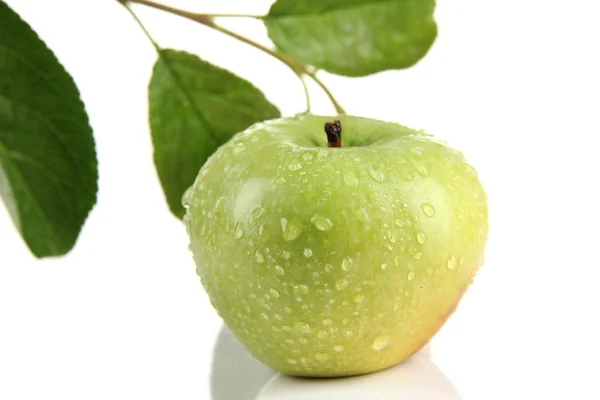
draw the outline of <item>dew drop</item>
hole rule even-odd
[[[303,344],[307,344],[308,342],[308,341],[305,337],[301,337],[299,340],[299,342]]]
[[[417,239],[418,243],[423,244],[425,244],[427,241],[427,237],[425,233],[419,231],[417,234]]]
[[[309,360],[309,359],[305,357],[301,357],[300,360],[301,363],[304,364],[308,364]]]
[[[423,203],[421,206],[422,209],[426,216],[431,217],[433,217],[435,214],[435,209],[431,204],[427,203]]]
[[[293,310],[292,309],[291,307],[287,306],[284,309],[285,313],[287,314],[291,314]]]
[[[353,264],[353,260],[350,257],[346,256],[342,261],[342,262],[341,266],[343,270],[347,272],[352,270],[354,268]]]
[[[405,225],[405,223],[400,219],[396,219],[395,221],[395,225],[399,227],[404,227]]]
[[[345,279],[341,279],[336,282],[335,286],[338,291],[341,291],[347,288],[348,286],[348,281]]]
[[[275,183],[278,185],[282,185],[288,182],[286,180],[284,177],[280,177],[276,179]]]
[[[304,249],[304,253],[303,251],[304,256],[308,258],[312,256],[313,254],[312,250],[308,248]]]
[[[418,147],[414,147],[409,150],[409,151],[414,154],[420,156],[423,154],[422,149]]]
[[[297,363],[297,361],[295,359],[289,358],[288,357],[287,362],[292,365],[296,365]]]
[[[333,321],[330,319],[324,319],[322,322],[323,325],[328,326],[332,325]]]
[[[301,322],[297,322],[295,325],[295,329],[302,334],[308,334],[311,332],[311,328],[310,327],[307,323]]]
[[[281,321],[282,320],[282,316],[278,314],[274,314],[274,318],[277,320]]]
[[[257,250],[255,254],[256,261],[259,263],[264,263],[265,261],[264,257],[261,252]]]
[[[415,178],[414,177],[411,173],[407,172],[405,173],[403,173],[401,177],[404,181],[411,181]]]
[[[262,318],[266,320],[269,320],[269,318],[267,314],[265,313],[261,313]]]
[[[304,295],[308,294],[308,288],[307,286],[303,284],[298,284],[300,285],[295,286],[295,292],[296,290],[299,294]]]
[[[414,279],[415,275],[416,274],[412,271],[411,270],[408,274],[407,278],[410,282],[411,281]]]
[[[388,268],[388,264],[382,264],[381,267],[382,270],[386,270]]]
[[[382,171],[376,170],[372,168],[369,171],[369,175],[370,175],[372,179],[379,183],[383,182],[385,177]]]
[[[325,267],[324,266],[326,272],[330,272],[333,271],[333,266],[330,264],[326,264]]]
[[[316,359],[323,362],[329,360],[329,355],[325,353],[316,353],[315,355]]]
[[[355,187],[359,184],[359,180],[358,177],[354,171],[347,171],[344,175],[344,182],[346,186],[351,187]]]
[[[459,265],[465,264],[464,263],[464,256],[461,256],[459,259]]]
[[[426,177],[428,175],[428,171],[427,170],[424,166],[420,165],[416,168],[418,174],[422,176],[422,177]]]
[[[294,221],[289,221],[285,218],[281,218],[280,223],[281,221],[281,226],[283,233],[283,238],[288,241],[292,241],[298,238],[302,232],[302,226],[298,223]]]
[[[380,206],[380,210],[384,212],[386,212],[388,210],[387,207],[383,206]]]
[[[275,298],[279,298],[280,296],[279,292],[275,289],[273,288],[272,287],[269,291],[271,295]]]
[[[264,212],[264,208],[262,207],[258,207],[254,209],[251,214],[252,219],[256,219],[260,217]]]
[[[311,219],[311,221],[316,228],[321,231],[329,231],[333,226],[333,225],[332,221],[325,217],[319,214],[315,214]]]
[[[309,161],[313,159],[313,155],[309,153],[304,153],[303,156],[303,160],[305,161]]]
[[[364,301],[365,297],[365,295],[361,293],[360,293],[353,297],[353,299],[356,304],[360,304]]]
[[[282,326],[282,330],[285,332],[291,332],[292,330],[293,329],[289,326],[286,325]]]
[[[344,350],[344,346],[342,345],[336,345],[332,347],[335,352],[342,352]]]
[[[377,351],[381,351],[385,349],[389,346],[390,342],[388,336],[380,336],[376,337],[372,344],[372,349]]]
[[[327,338],[328,336],[328,335],[327,331],[323,330],[319,330],[318,335],[317,333],[318,338],[323,339]]]
[[[244,151],[245,149],[245,145],[242,143],[237,143],[234,147],[233,153],[236,154],[238,154]]]
[[[282,257],[285,259],[290,259],[291,255],[291,253],[287,251],[282,251]]]
[[[446,264],[448,268],[448,269],[452,270],[456,268],[457,264],[457,262],[456,257],[452,254],[451,254],[448,259]]]
[[[302,169],[302,165],[301,164],[296,162],[291,162],[293,163],[288,164],[288,169],[291,171],[296,171]]]
[[[276,273],[281,276],[283,276],[285,273],[284,269],[280,266],[278,264],[275,268]]]
[[[285,339],[285,342],[288,344],[292,345],[296,342],[292,339],[290,338],[286,338],[288,339]]]
[[[353,331],[351,330],[346,330],[345,335],[348,337],[352,337],[353,335]]]
[[[241,222],[239,222],[236,224],[235,233],[235,238],[238,239],[242,237],[244,233],[243,230],[243,226]]]
[[[419,251],[420,252],[416,252],[413,256],[413,258],[418,260],[421,259],[423,253]]]

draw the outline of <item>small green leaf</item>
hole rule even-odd
[[[12,219],[31,251],[38,257],[56,256],[66,254],[75,244],[83,224],[96,201],[98,173],[94,139],[79,92],[73,80],[53,54],[26,23],[4,3],[0,1],[0,193]]]
[[[212,153],[235,134],[258,122],[279,117],[279,110],[267,100],[261,91],[245,80],[229,72],[186,52],[165,49],[160,51],[149,88],[150,124],[154,148],[154,162],[169,206],[173,214],[179,218],[183,218],[185,210],[182,204],[182,196],[195,180],[201,167]]]
[[[339,75],[352,76],[364,76],[386,70],[407,68],[418,62],[429,50],[437,35],[437,26],[433,16],[435,9],[435,0],[278,0],[271,8],[269,14],[263,18],[270,37],[280,50],[293,56],[304,63]]]

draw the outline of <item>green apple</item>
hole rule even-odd
[[[464,155],[428,134],[393,123],[352,116],[331,117],[308,115],[257,123],[219,147],[202,168],[194,184],[184,195],[185,222],[198,274],[211,301],[225,323],[255,358],[283,373],[300,376],[327,377],[355,375],[381,370],[403,361],[427,344],[454,310],[483,260],[488,231],[487,199],[475,169],[465,161]],[[342,148],[329,147],[323,125],[336,119],[342,122]]]

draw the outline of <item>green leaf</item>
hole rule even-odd
[[[437,35],[437,26],[433,16],[435,9],[435,0],[278,0],[271,8],[269,14],[263,18],[270,37],[278,48],[306,64],[340,75],[351,76],[364,76],[386,70],[407,68],[418,62],[429,50]]]
[[[83,224],[96,201],[98,173],[94,139],[79,92],[73,80],[54,55],[24,21],[4,3],[0,1],[0,193],[12,219],[31,251],[38,257],[56,256],[66,254],[75,244]]]
[[[154,162],[169,206],[173,214],[179,218],[183,218],[185,210],[182,204],[182,196],[195,180],[201,167],[212,153],[235,134],[258,122],[279,117],[279,110],[267,100],[261,91],[245,80],[229,72],[186,52],[165,49],[160,51],[149,88],[150,125],[154,149]]]

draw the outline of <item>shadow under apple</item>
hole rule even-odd
[[[281,374],[277,374],[263,389],[258,396],[257,400],[337,400],[360,399],[397,400],[401,399],[412,400],[462,400],[461,396],[453,384],[431,360],[428,356],[426,347],[425,354],[419,353],[402,363],[391,368],[371,374],[354,377],[333,379],[314,379],[296,378]]]
[[[224,325],[218,336],[215,346],[211,376],[211,391],[213,400],[264,400],[325,399],[329,400],[340,399],[368,398],[373,397],[378,399],[443,400],[460,400],[461,397],[452,383],[437,367],[430,359],[430,346],[428,345],[408,360],[392,368],[372,374],[348,378],[330,379],[313,379],[297,378],[278,373],[252,357]]]
[[[249,352],[245,350],[229,329],[223,326],[218,336],[215,347],[211,375],[211,392],[213,400],[255,400],[259,392],[264,386],[277,372],[260,362],[251,356]]]

